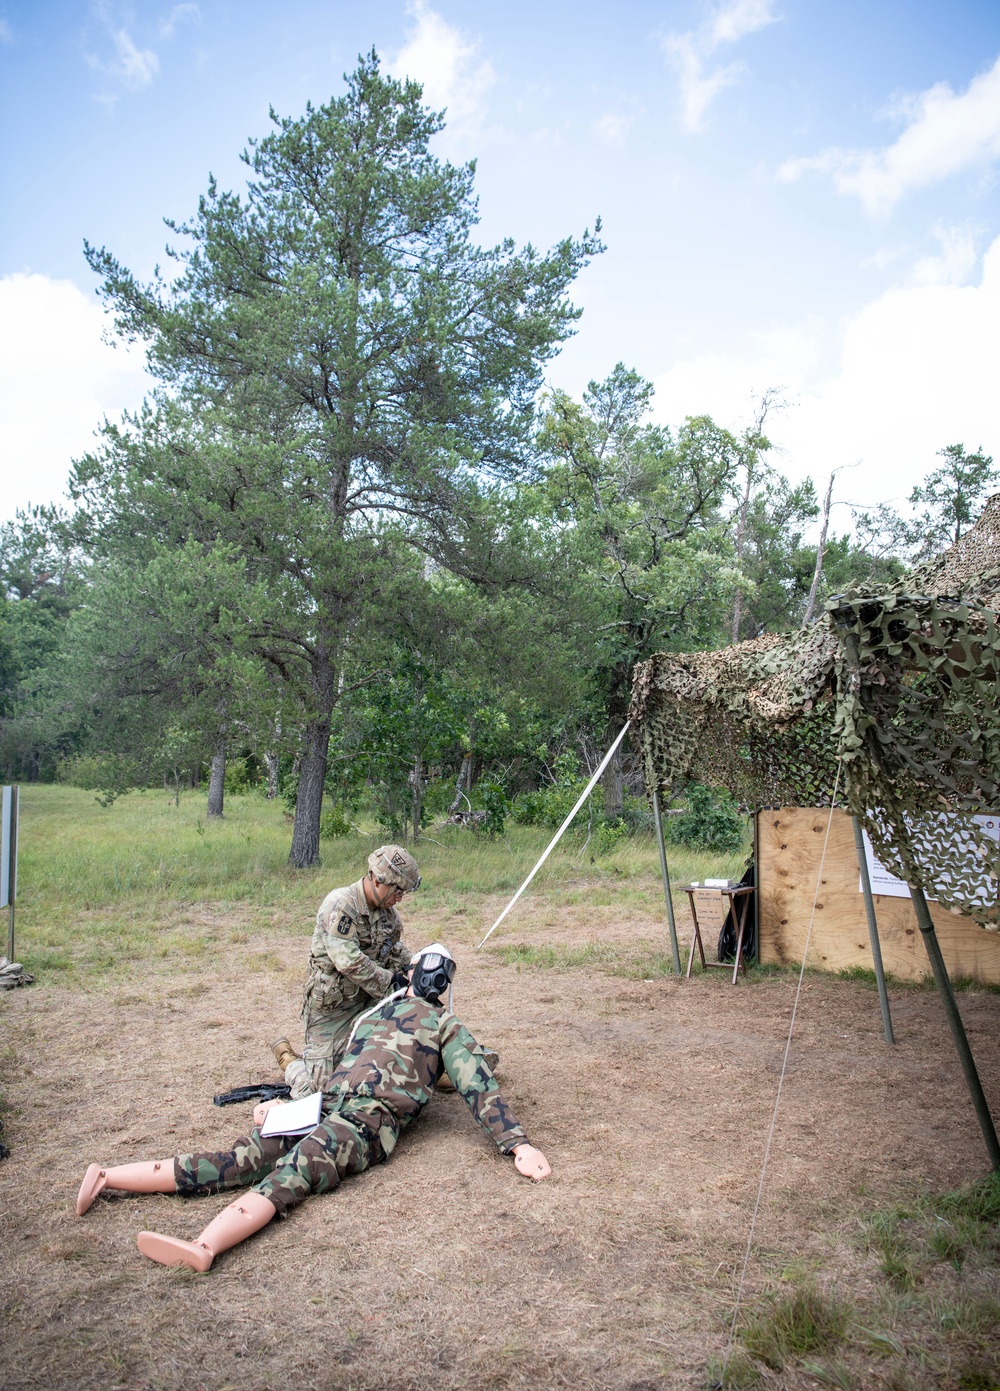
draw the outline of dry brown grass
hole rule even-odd
[[[271,1391],[291,1386],[328,1391],[496,1391],[509,1387],[647,1391],[704,1387],[708,1360],[724,1351],[796,982],[780,975],[730,987],[724,972],[691,981],[629,979],[597,969],[519,969],[471,948],[495,903],[422,906],[418,895],[409,914],[411,942],[441,936],[460,958],[456,1008],[479,1037],[501,1051],[501,1080],[515,1109],[554,1165],[550,1182],[533,1187],[497,1156],[455,1096],[441,1096],[402,1141],[393,1161],[314,1199],[198,1276],[157,1267],[137,1254],[134,1235],[144,1226],[192,1237],[228,1199],[104,1198],[81,1220],[71,1204],[86,1163],[155,1157],[236,1137],[248,1111],[214,1109],[210,1096],[224,1086],[273,1078],[268,1039],[296,1029],[297,997],[310,925],[260,927],[250,915],[207,908],[214,944],[195,961],[159,960],[79,992],[45,982],[2,998],[5,1048],[0,1053],[11,1157],[0,1166],[3,1246],[0,1383],[6,1390]],[[893,1001],[899,1047],[885,1047],[875,994],[858,983],[812,977],[805,988],[746,1297],[803,1270],[862,1304],[880,1281],[876,1260],[856,1238],[858,1214],[911,1185],[950,1188],[985,1169],[984,1152],[936,996],[911,990]],[[575,947],[598,938],[629,969],[666,945],[654,910],[588,905],[583,883],[577,903],[540,896],[526,903],[500,941]],[[986,1085],[995,1092],[1000,1060],[999,997],[971,992],[961,1002]],[[850,1386],[890,1386],[892,1360],[859,1344],[846,1354]],[[822,1385],[816,1373],[791,1365],[765,1384],[793,1388]]]

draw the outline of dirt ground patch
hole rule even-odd
[[[3,1387],[111,1391],[266,1391],[290,1385],[334,1391],[446,1391],[514,1387],[633,1391],[704,1386],[709,1357],[724,1350],[792,1008],[795,980],[781,975],[732,986],[723,972],[690,981],[625,979],[597,969],[522,970],[475,950],[468,914],[411,915],[410,943],[440,934],[460,959],[455,1006],[477,1037],[501,1051],[500,1079],[517,1115],[553,1163],[553,1179],[537,1187],[520,1178],[475,1126],[459,1098],[442,1094],[402,1140],[392,1161],[313,1199],[197,1276],[156,1266],[139,1256],[134,1237],[144,1227],[194,1237],[229,1198],[111,1197],[78,1220],[72,1203],[87,1162],[158,1158],[245,1134],[250,1108],[215,1109],[211,1095],[226,1086],[276,1078],[267,1042],[285,1030],[293,1037],[309,928],[260,930],[212,910],[215,947],[197,963],[160,962],[77,993],[44,982],[0,999],[6,1047],[3,1082],[11,1156],[0,1166],[3,1248]],[[907,989],[892,999],[898,1047],[885,1046],[875,992],[853,982],[810,976],[803,992],[746,1290],[750,1301],[791,1268],[813,1271],[860,1299],[878,1274],[856,1239],[860,1214],[916,1185],[949,1189],[986,1171],[986,1156],[937,996]],[[629,952],[663,952],[663,929],[640,913],[560,907],[539,898],[506,931],[501,941],[574,945],[592,938]],[[1000,1103],[1000,996],[975,992],[962,996],[963,1013],[988,1094]],[[803,1370],[785,1369],[768,1383],[788,1388],[821,1384]]]

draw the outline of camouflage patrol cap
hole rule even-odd
[[[388,844],[377,849],[369,856],[368,863],[369,870],[378,880],[391,884],[404,892],[412,891],[419,887],[421,879],[416,862],[408,852],[396,845]]]

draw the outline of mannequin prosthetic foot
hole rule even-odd
[[[143,1232],[138,1235],[137,1242],[140,1252],[151,1259],[165,1265],[185,1265],[200,1273],[207,1272],[217,1255],[230,1249],[261,1229],[275,1216],[276,1208],[272,1202],[257,1192],[250,1191],[232,1203],[214,1218],[195,1241],[189,1242],[150,1232]]]
[[[145,1161],[104,1168],[96,1164],[89,1166],[78,1194],[76,1205],[77,1214],[82,1215],[88,1211],[98,1195],[104,1188],[137,1193],[176,1193],[173,1159],[159,1161]]]

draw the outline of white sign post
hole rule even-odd
[[[17,845],[19,794],[19,786],[5,785],[0,793],[0,909],[7,907],[9,911],[7,954],[8,960],[14,960],[14,925],[17,871]]]

